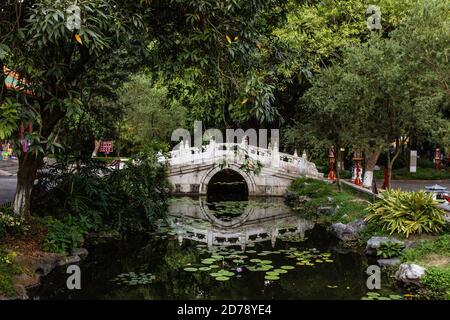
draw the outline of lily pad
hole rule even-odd
[[[284,274],[288,272],[287,270],[283,269],[274,269],[273,271],[278,273],[279,274]]]
[[[215,278],[215,280],[220,281],[226,281],[230,280],[230,278],[225,276],[219,276]]]
[[[198,270],[203,271],[208,271],[212,269],[209,267],[201,267],[199,268],[198,269]]]
[[[279,268],[287,270],[291,270],[295,268],[294,266],[286,265],[282,266]]]
[[[273,275],[269,275],[265,276],[265,279],[268,280],[273,281],[275,280],[279,280],[280,278],[280,277]]]
[[[198,268],[192,267],[188,267],[184,268],[184,271],[191,272],[199,271],[198,270]]]

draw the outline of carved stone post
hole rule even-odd
[[[272,167],[277,168],[280,166],[280,157],[278,144],[276,141],[273,146],[272,153],[272,159],[271,163]]]

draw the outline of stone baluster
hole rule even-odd
[[[207,158],[214,159],[215,157],[216,147],[216,143],[214,138],[212,136],[209,141],[209,145],[208,147],[209,151],[207,156],[209,157]]]
[[[273,146],[272,152],[272,156],[271,165],[272,167],[277,168],[280,166],[280,156],[279,151],[278,144],[276,141]]]
[[[186,140],[185,145],[185,161],[187,162],[191,161],[191,151],[190,147],[189,140]]]
[[[294,150],[293,158],[294,156],[293,163],[296,166],[300,165],[299,164],[299,159],[297,151],[297,149]]]

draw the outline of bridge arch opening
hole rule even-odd
[[[249,194],[249,188],[246,181],[242,175],[238,172],[234,170],[228,168],[219,171],[212,176],[208,183],[207,188],[207,201],[210,202],[233,201],[243,201],[248,200]]]

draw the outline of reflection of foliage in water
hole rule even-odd
[[[300,243],[293,243],[289,241],[277,241],[275,247],[271,247],[271,241],[252,243],[244,248],[237,246],[216,246],[208,248],[206,244],[178,237],[178,232],[183,230],[187,225],[203,225],[207,230],[210,223],[197,219],[169,215],[167,220],[159,220],[160,230],[140,240],[115,241],[108,244],[102,244],[93,248],[83,267],[85,283],[83,290],[76,292],[65,290],[66,274],[62,272],[60,280],[50,279],[53,285],[40,287],[48,291],[39,296],[45,299],[51,289],[53,296],[59,298],[148,299],[230,299],[238,297],[245,299],[326,299],[359,299],[367,293],[365,270],[368,264],[365,255],[353,252],[342,254],[333,249],[335,245],[324,229],[316,229],[307,234],[308,239]],[[130,272],[151,274],[156,277],[151,283],[131,286],[118,285],[110,281],[119,274]],[[289,234],[296,224],[280,220],[272,220],[259,223],[258,228],[269,226],[274,227],[281,226],[289,231],[282,236]],[[389,279],[382,279],[383,297],[397,291],[389,291]],[[198,206],[199,201],[185,198],[174,200],[179,203],[193,203]],[[275,206],[275,203],[255,203],[256,206]],[[193,212],[200,212],[197,207]]]

